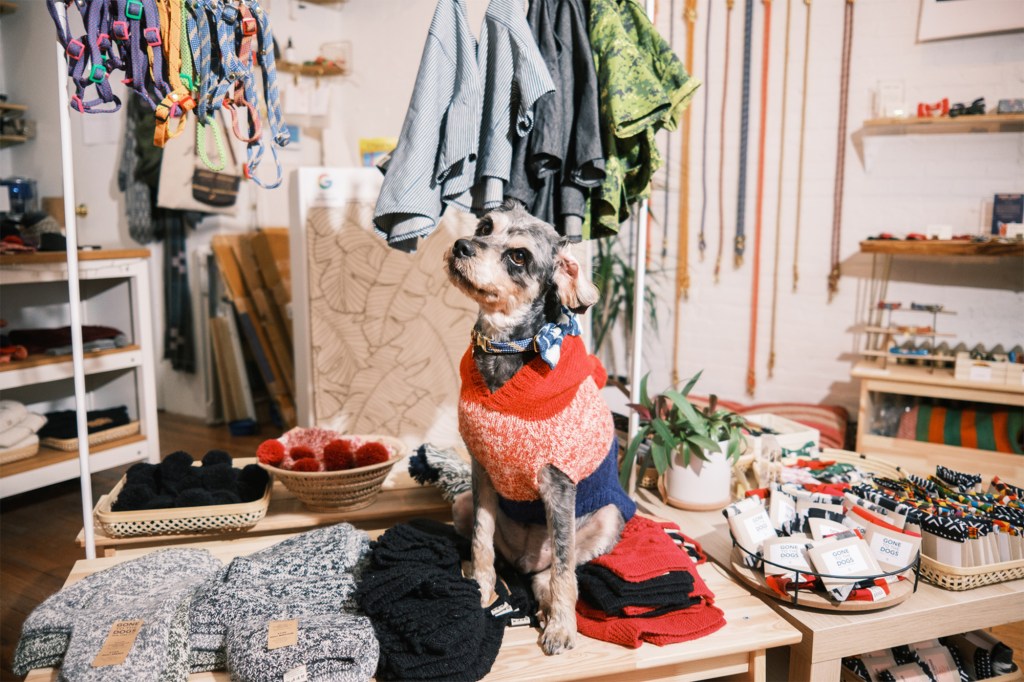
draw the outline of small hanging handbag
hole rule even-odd
[[[198,147],[195,151],[197,161],[192,178],[192,197],[196,201],[209,206],[221,208],[230,207],[236,203],[241,182],[241,176],[221,171],[215,171],[200,165],[198,161]],[[234,147],[230,139],[226,145],[230,153],[231,161],[229,168],[238,168],[237,159],[235,155]]]

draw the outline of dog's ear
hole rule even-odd
[[[570,251],[568,242],[564,242],[559,247],[555,256],[553,279],[560,302],[575,313],[582,314],[599,300],[599,291],[591,282],[582,275],[580,264]]]

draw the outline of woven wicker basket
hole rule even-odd
[[[269,481],[263,497],[252,502],[234,504],[117,512],[111,511],[111,507],[126,482],[123,476],[109,494],[102,497],[97,505],[94,515],[97,523],[108,536],[116,538],[156,535],[171,535],[244,530],[253,526],[265,516],[268,508],[273,482]],[[233,465],[239,468],[256,462],[255,458],[234,459]],[[194,466],[202,466],[198,461]]]
[[[134,421],[123,425],[90,434],[88,440],[90,447],[110,442],[133,435],[138,434],[140,430],[140,421]],[[74,451],[78,449],[78,438],[69,439],[43,438],[40,443],[47,447],[65,451]]]
[[[290,471],[263,464],[259,465],[275,477],[311,511],[322,512],[351,511],[369,506],[380,492],[382,484],[397,461],[406,454],[406,446],[402,441],[388,436],[378,435],[356,435],[347,436],[367,441],[377,441],[386,445],[393,454],[388,461],[377,464],[348,470],[324,472],[304,472]]]
[[[39,440],[34,438],[34,442],[26,446],[15,448],[10,448],[0,451],[0,465],[4,465],[32,457],[38,453],[40,446]]]
[[[927,581],[947,590],[956,591],[963,591],[987,585],[1024,578],[1024,560],[1018,560],[965,568],[957,567],[938,562],[924,555],[921,566],[921,576]]]

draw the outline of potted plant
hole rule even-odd
[[[640,404],[629,406],[641,416],[641,428],[630,443],[622,463],[620,478],[625,488],[640,445],[649,439],[650,457],[663,482],[663,496],[669,504],[685,509],[706,510],[723,508],[731,501],[731,475],[733,462],[740,456],[744,441],[741,434],[746,421],[735,413],[718,407],[717,396],[711,395],[707,408],[697,409],[687,397],[701,376],[699,371],[680,391],[671,389],[651,399],[647,392],[647,376],[642,380],[640,388]]]

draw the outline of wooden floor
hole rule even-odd
[[[82,526],[78,480],[74,480],[0,500],[0,681],[17,680],[11,671],[11,662],[24,620],[34,607],[62,586],[75,561],[84,557],[84,550],[73,541]],[[279,435],[267,426],[264,434],[245,437],[232,437],[226,427],[208,427],[201,420],[163,413],[159,417],[161,451],[166,454],[182,449],[198,459],[210,449],[224,449],[235,457],[252,456],[261,440]],[[1018,665],[1024,664],[1024,622],[993,629],[996,636],[1013,648]],[[126,466],[92,475],[93,498],[110,490],[123,474]],[[769,680],[781,680],[778,673],[787,669],[785,651],[773,651],[769,661]]]
[[[24,620],[34,607],[62,586],[75,561],[85,558],[84,551],[74,541],[82,526],[79,483],[77,479],[3,499],[0,503],[0,680],[18,680],[11,671],[11,662]],[[259,443],[280,433],[268,427],[263,435],[232,438],[226,426],[209,427],[200,420],[160,412],[159,419],[161,450],[165,455],[181,449],[198,459],[211,449],[223,449],[236,457],[252,457]],[[121,477],[127,467],[121,467],[92,475],[92,486],[95,499],[109,491]]]

